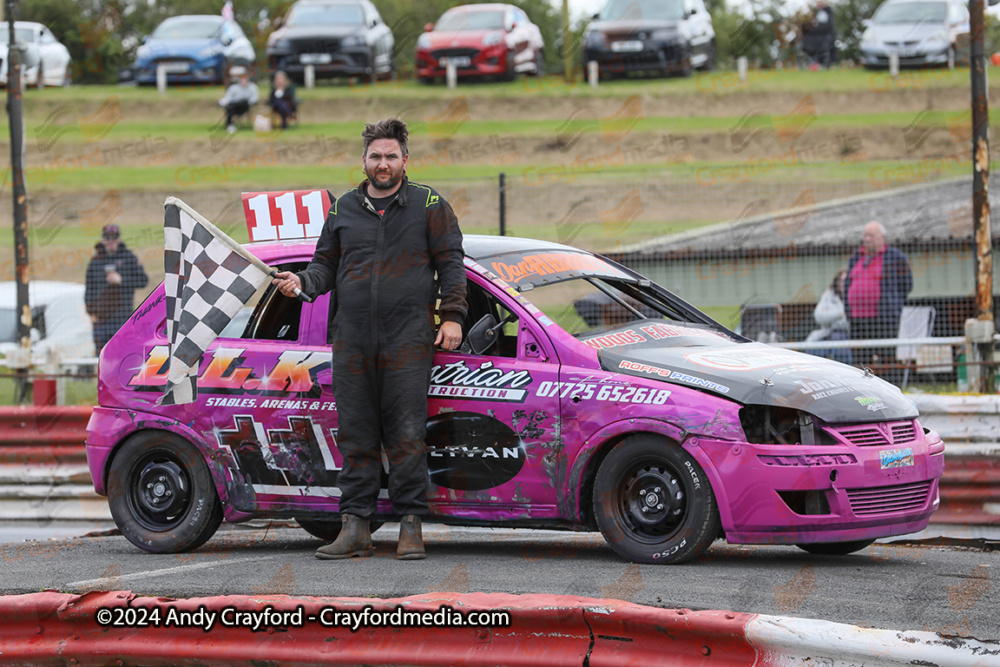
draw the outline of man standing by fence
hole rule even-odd
[[[109,224],[103,227],[101,241],[95,245],[95,252],[87,267],[85,286],[85,305],[92,322],[95,353],[99,354],[102,348],[128,319],[133,310],[134,291],[147,286],[148,277],[135,254],[130,251],[122,240],[119,225]]]
[[[864,226],[862,246],[850,257],[844,289],[847,295],[846,309],[850,323],[851,339],[856,340],[897,338],[900,317],[905,300],[913,285],[912,273],[906,256],[899,249],[887,245],[885,227],[877,221],[872,221]],[[894,363],[894,348],[859,348],[854,351],[855,362],[864,365],[877,361],[882,364]],[[891,380],[899,373],[889,372],[886,377]]]

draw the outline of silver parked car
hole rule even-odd
[[[946,65],[952,57],[955,62],[968,62],[970,22],[968,9],[961,0],[887,0],[876,12],[868,24],[861,41],[862,61],[865,67],[871,69],[889,67],[890,53],[897,52],[900,67],[934,65]]]
[[[71,84],[72,78],[71,56],[66,46],[59,42],[50,30],[41,23],[26,21],[15,21],[15,40],[25,51],[24,61],[27,65],[22,68],[22,84],[41,88],[48,85],[55,86],[67,86]],[[7,23],[3,23],[0,32],[0,86],[6,86],[7,80],[9,33]]]
[[[84,300],[84,284],[57,281],[33,280],[29,282],[29,301],[32,317],[31,339],[32,363],[38,365],[50,360],[61,361],[72,359],[91,358],[95,356],[91,321],[86,311]],[[0,282],[0,355],[9,355],[18,347],[17,334],[16,282]]]

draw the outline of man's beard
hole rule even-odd
[[[378,181],[374,170],[364,170],[370,184],[376,189],[381,190],[386,190],[394,188],[401,180],[405,172],[401,169],[398,173],[392,173],[390,169],[390,178],[386,181]]]

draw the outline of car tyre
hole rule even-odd
[[[695,459],[681,447],[653,435],[635,435],[627,438],[613,448],[599,467],[594,484],[593,507],[598,527],[613,550],[628,560],[643,563],[680,564],[697,558],[720,534],[720,519],[716,500],[706,475]]]
[[[714,38],[711,42],[707,57],[702,69],[707,72],[714,71],[716,68],[716,44]]]
[[[45,88],[44,75],[45,77],[44,67],[42,63],[39,63],[38,71],[35,85],[36,89],[41,90]]]
[[[324,541],[332,541],[336,539],[340,532],[342,526],[341,515],[333,515],[328,519],[321,519],[302,517],[296,517],[295,519],[304,530],[311,535]],[[370,532],[373,533],[380,528],[383,524],[382,520],[370,519]]]
[[[62,87],[71,87],[72,85],[73,68],[71,64],[68,64],[65,69],[64,76],[62,83]]]
[[[196,549],[210,539],[221,524],[223,513],[212,477],[200,452],[189,442],[176,435],[160,431],[146,431],[133,436],[121,446],[115,455],[109,471],[107,492],[111,513],[122,534],[137,547],[153,553],[178,553]]]
[[[840,542],[808,543],[796,544],[799,548],[809,553],[817,555],[847,555],[861,550],[871,545],[876,540],[872,539]]]
[[[539,49],[536,54],[535,65],[536,66],[535,73],[535,77],[541,77],[545,75],[545,59],[543,50]]]

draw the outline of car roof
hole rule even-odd
[[[38,22],[28,21],[15,21],[15,28],[21,27],[22,28],[40,28],[44,27],[44,24]],[[6,29],[5,25],[2,29]]]
[[[480,11],[493,10],[491,11],[504,10],[513,6],[512,5],[500,3],[479,3],[481,4],[458,5],[447,10],[449,12],[456,11]]]
[[[219,22],[225,21],[224,17],[217,15],[191,14],[181,15],[166,18],[160,24],[174,21],[192,19],[208,19]]]
[[[511,254],[519,254],[533,251],[566,252],[593,254],[583,250],[559,243],[528,238],[471,234],[463,235],[463,248],[467,257],[474,260]],[[312,254],[316,240],[295,239],[286,241],[265,241],[247,244],[247,248],[263,260],[267,261],[297,253]]]

